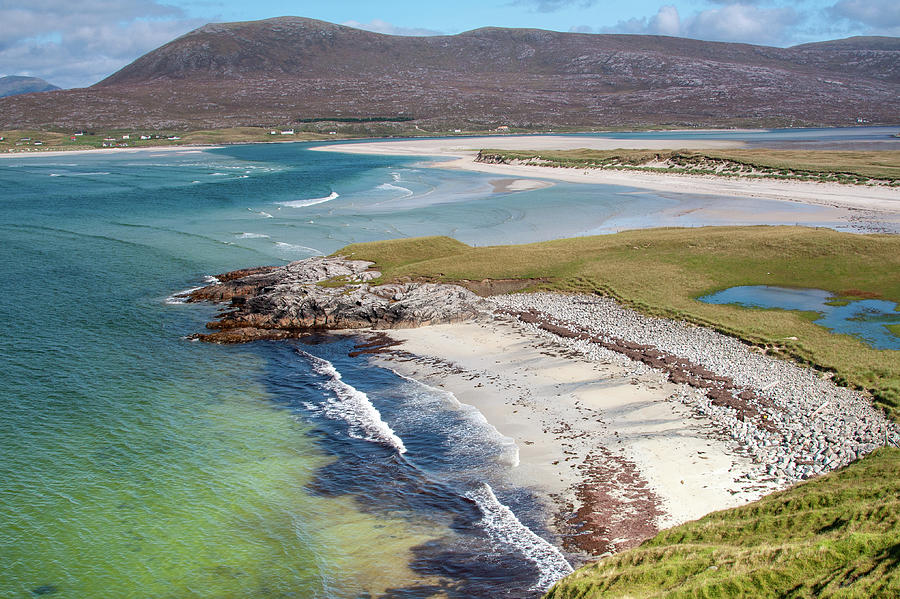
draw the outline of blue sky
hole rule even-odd
[[[859,35],[900,35],[900,0],[494,0],[457,0],[449,2],[398,0],[335,0],[331,1],[245,0],[1,0],[0,5],[0,75],[22,74],[41,77],[62,87],[88,86],[121,68],[144,53],[207,22],[263,19],[283,15],[303,16],[396,35],[452,34],[485,26],[538,28],[591,33],[642,33],[781,46]]]

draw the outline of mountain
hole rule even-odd
[[[897,38],[860,38],[785,48],[703,41],[661,36],[580,34],[527,29],[485,28],[450,36],[416,37],[390,36],[304,18],[284,17],[259,21],[205,25],[147,54],[90,88],[0,100],[0,127],[114,127],[193,128],[287,124],[326,118],[415,120],[415,124],[441,129],[455,126],[592,127],[659,125],[693,126],[716,125],[772,126],[792,124],[850,125],[863,118],[868,123],[896,124],[900,109],[900,50]]]
[[[0,98],[4,97],[37,92],[41,92],[59,90],[60,88],[49,83],[40,78],[20,76],[6,76],[0,78]]]

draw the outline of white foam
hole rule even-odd
[[[91,176],[103,176],[112,174],[109,172],[67,172],[65,173],[52,173],[48,176],[55,177],[68,177]]]
[[[407,451],[403,442],[382,419],[380,413],[371,402],[366,394],[342,381],[340,372],[330,362],[298,349],[298,353],[308,360],[315,372],[329,378],[320,386],[334,393],[335,399],[328,400],[322,407],[323,412],[331,418],[345,420],[350,426],[349,432],[352,437],[363,439],[392,447],[402,454]]]
[[[407,188],[400,186],[394,185],[389,183],[385,183],[378,186],[377,189],[387,191],[397,191],[404,192],[402,198],[409,197],[415,194],[413,191]]]
[[[185,304],[189,298],[189,294],[206,286],[204,285],[183,290],[169,296],[164,301],[166,305],[178,305]]]
[[[324,255],[322,252],[314,248],[309,247],[305,246],[286,243],[287,242],[276,241],[275,244],[278,247],[289,250],[294,251],[300,251],[305,253],[309,253],[313,255]]]
[[[298,200],[283,202],[275,202],[278,204],[283,206],[299,208],[324,203],[336,199],[341,196],[337,192],[333,192],[325,197],[302,200]]]
[[[480,410],[469,404],[462,403],[452,392],[437,388],[399,373],[393,369],[389,369],[397,376],[415,386],[424,390],[426,394],[440,397],[459,411],[463,413],[472,424],[472,428],[451,432],[452,442],[452,447],[461,450],[470,449],[473,440],[477,441],[479,437],[497,445],[501,450],[498,461],[512,468],[518,467],[520,463],[520,450],[514,439],[503,435],[494,425],[490,423]]]
[[[242,239],[269,238],[269,235],[249,232],[245,232],[235,237]]]
[[[532,590],[546,590],[561,578],[573,572],[573,568],[557,548],[533,532],[520,521],[510,509],[499,501],[489,485],[482,483],[479,487],[466,493],[466,497],[472,500],[477,504],[484,517],[477,524],[484,528],[494,540],[514,547],[539,568],[540,576]]]

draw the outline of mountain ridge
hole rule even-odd
[[[279,17],[260,21],[206,24],[148,53],[93,86],[24,100],[0,100],[0,126],[58,127],[63,126],[121,127],[158,126],[188,128],[288,124],[301,120],[329,117],[397,116],[436,128],[460,125],[485,128],[501,125],[536,128],[672,125],[697,126],[723,125],[770,126],[780,123],[839,125],[856,124],[858,119],[871,123],[894,124],[900,111],[900,38],[851,38],[784,48],[659,36],[569,33],[532,29],[485,27],[453,35],[412,37],[381,34],[301,17]]]
[[[6,76],[0,78],[0,98],[5,97],[24,94],[59,90],[62,89],[40,78],[24,76]]]

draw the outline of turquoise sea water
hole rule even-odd
[[[413,159],[310,152],[302,144],[276,144],[197,151],[43,156],[0,160],[0,239],[2,243],[0,316],[8,329],[0,340],[2,404],[0,432],[0,596],[185,598],[427,596],[440,592],[452,597],[531,597],[568,567],[545,528],[543,502],[533,489],[511,486],[505,477],[515,462],[515,446],[448,395],[348,357],[353,339],[324,337],[299,342],[220,347],[188,342],[183,337],[201,329],[216,308],[178,303],[173,293],[203,284],[209,275],[247,266],[280,263],[334,250],[353,242],[412,235],[447,234],[477,244],[532,241],[665,222],[696,199],[607,186],[561,185],[522,193],[492,194],[491,176],[423,168]]]
[[[900,337],[891,332],[886,325],[900,325],[900,314],[897,303],[883,300],[853,300],[845,302],[834,302],[834,293],[818,289],[790,288],[771,286],[737,286],[698,299],[703,302],[717,304],[733,304],[752,307],[815,312],[820,316],[814,322],[836,333],[849,334],[857,337],[875,349],[887,349],[900,350]]]

